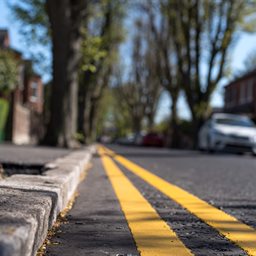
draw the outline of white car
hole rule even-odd
[[[202,126],[199,132],[198,139],[198,143],[199,149],[203,150],[207,150],[210,152],[219,151],[227,149],[230,150],[234,150],[237,152],[252,152],[255,156],[256,152],[256,126],[248,117],[239,115],[227,114],[223,114],[219,113],[217,114],[213,114],[211,118]]]

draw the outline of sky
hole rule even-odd
[[[7,0],[0,0],[0,28],[5,28],[9,30],[10,38],[12,47],[22,52],[25,58],[28,57],[26,50],[27,46],[24,41],[22,37],[19,33],[19,23],[15,22],[7,6]],[[233,71],[237,71],[242,69],[244,62],[248,55],[255,49],[256,52],[256,33],[254,34],[241,34],[240,38],[236,44],[231,51],[231,67]],[[168,116],[170,109],[170,101],[167,93],[164,93],[161,98],[157,115],[156,120],[158,122],[167,116]],[[223,97],[224,93],[223,88],[227,82],[224,78],[217,89],[212,98],[212,106],[223,106]],[[181,97],[178,104],[178,109],[180,114],[182,118],[188,119],[190,115],[183,96]],[[43,80],[45,81],[49,80],[50,76],[49,74],[43,74]]]

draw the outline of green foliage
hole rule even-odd
[[[105,90],[102,97],[100,101],[97,118],[97,124],[96,131],[97,129],[97,134],[102,134],[106,128],[113,125],[112,121],[111,110],[113,107],[114,99],[112,94],[110,90],[109,89],[105,89]]]
[[[175,0],[162,1],[164,7],[162,13],[167,16],[171,36],[171,40],[175,50],[173,51],[174,57],[179,68],[179,76],[181,80],[182,89],[184,90],[194,123],[198,123],[200,126],[201,121],[205,119],[210,112],[209,109],[211,97],[217,86],[225,75],[226,68],[229,60],[229,55],[234,44],[242,31],[251,32],[255,26],[255,20],[256,1],[244,0],[235,0],[217,1],[213,0],[197,1]],[[194,126],[197,130],[197,125]]]
[[[15,88],[17,82],[18,74],[18,63],[15,59],[15,55],[10,52],[6,50],[0,50],[0,92],[3,94],[5,94],[9,92]]]
[[[112,88],[112,92],[114,100],[113,108],[112,111],[113,119],[115,123],[117,130],[117,137],[122,137],[133,131],[133,117],[131,113],[131,111],[128,104],[126,103],[124,99],[120,98],[120,95],[118,91],[119,89],[117,86],[116,88]]]
[[[122,1],[118,0],[103,0],[98,3],[90,6],[91,16],[87,28],[83,27],[83,33],[84,39],[82,45],[82,62],[81,67],[82,71],[90,71],[91,73],[95,73],[104,66],[105,67],[112,66],[117,60],[118,45],[123,41],[124,37],[123,29],[120,25],[120,21],[123,17],[123,6]]]
[[[132,132],[133,128],[131,118],[128,109],[123,107],[121,109],[120,106],[120,102],[119,102],[115,99],[112,110],[113,121],[115,125],[116,131],[115,136],[116,138],[123,137]]]
[[[196,118],[201,119],[199,118],[203,118],[205,119],[209,116],[211,112],[210,103],[205,101],[201,101],[194,104],[194,111],[196,115]]]
[[[155,131],[159,133],[164,133],[166,134],[169,128],[170,118],[171,117],[167,117],[163,119],[160,122],[155,125]]]
[[[4,138],[4,130],[6,122],[9,109],[9,105],[8,101],[0,98],[0,143]]]
[[[243,9],[241,15],[238,20],[238,23],[240,31],[249,33],[253,33],[256,32],[256,14],[255,16],[256,8],[256,1],[254,0],[244,0],[243,3],[244,1]]]
[[[111,134],[114,138],[126,136],[125,135],[132,131],[132,125],[131,118],[129,114],[129,111],[126,106],[119,102],[118,99],[115,94],[115,88],[106,88],[99,107],[99,114],[97,118],[97,134],[102,134],[105,130],[110,130],[112,134]]]
[[[83,33],[84,37],[82,45],[82,57],[80,77],[79,98],[79,130],[83,132],[87,141],[91,141],[95,139],[96,135],[95,131],[99,134],[104,131],[109,129],[113,122],[112,108],[113,103],[107,89],[110,85],[113,72],[114,66],[118,59],[119,55],[118,47],[124,38],[123,24],[124,6],[123,0],[103,0],[97,2],[91,3],[90,14],[90,18],[88,23],[83,29]]]
[[[90,33],[84,31],[84,38],[85,38],[82,44],[82,55],[83,55],[81,67],[82,71],[89,71],[93,73],[95,73],[97,69],[95,62],[96,63],[97,63],[106,57],[107,53],[106,50],[103,50],[102,43],[102,38],[98,36],[92,36],[88,34]]]
[[[78,132],[74,134],[73,138],[80,143],[83,143],[85,138],[84,139],[84,135],[82,133],[78,133]]]

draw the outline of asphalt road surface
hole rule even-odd
[[[256,158],[250,155],[239,156],[234,154],[209,154],[192,151],[177,151],[165,149],[130,147],[107,145],[108,150],[100,147],[99,154],[93,159],[93,166],[79,188],[79,195],[73,208],[67,216],[67,223],[62,225],[53,242],[47,249],[47,256],[84,255],[119,255],[134,256],[173,255],[177,256],[190,255],[256,255]]]

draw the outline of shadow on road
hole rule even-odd
[[[171,149],[153,148],[149,148],[143,147],[145,148],[133,147],[129,146],[125,147],[123,146],[118,148],[106,145],[106,147],[111,149],[115,151],[115,153],[123,156],[129,158],[129,157],[136,158],[196,158],[209,157],[213,158],[220,157],[243,157],[245,154],[234,152],[223,151],[217,152],[212,153],[193,150],[179,150]],[[248,155],[252,157],[251,153]],[[98,155],[95,156],[98,157]]]

